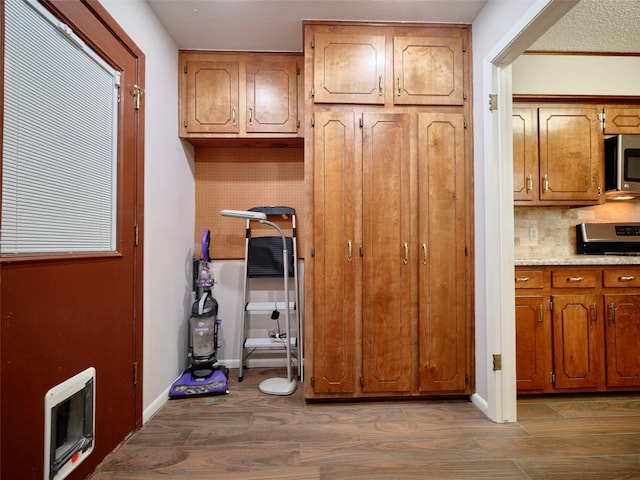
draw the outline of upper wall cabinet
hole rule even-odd
[[[640,134],[640,107],[636,106],[623,106],[605,106],[603,110],[603,129],[605,134]]]
[[[463,105],[465,95],[463,84],[463,35],[460,29],[446,28],[422,28],[393,26],[341,27],[338,31],[333,25],[318,25],[308,46],[314,50],[313,66],[314,76],[312,95],[315,103],[339,103],[385,105]]]
[[[513,104],[513,148],[514,200],[516,205],[533,206],[537,205],[550,206],[594,205],[604,203],[603,146],[603,135],[600,128],[599,109],[595,106],[551,105],[550,106]]]
[[[180,52],[180,137],[189,139],[210,138],[245,138],[302,137],[298,115],[298,89],[302,59],[301,55],[240,54],[201,52]]]

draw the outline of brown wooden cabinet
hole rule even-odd
[[[306,110],[312,125],[305,141],[305,157],[312,179],[313,231],[311,262],[306,263],[306,370],[305,395],[309,398],[399,397],[472,392],[471,315],[472,310],[471,199],[471,159],[465,146],[472,140],[467,120],[471,104],[453,107],[421,106],[417,100],[409,105],[395,104],[389,55],[394,39],[407,32],[406,54],[415,63],[425,42],[412,39],[432,37],[429,28],[329,24],[305,23],[305,43],[315,47],[305,52],[306,86],[315,94],[307,99]],[[454,27],[453,38],[467,39],[467,28]],[[399,85],[418,91],[412,84],[418,71],[411,71],[407,81]],[[423,51],[425,63],[434,60],[429,47]],[[380,51],[384,59],[382,72],[376,66]],[[362,71],[346,73],[350,68],[362,65]],[[435,38],[448,29],[434,28]]]
[[[640,343],[640,267],[633,266],[563,267],[516,267],[516,355],[517,387],[519,393],[538,393],[637,390],[640,386],[640,361],[637,354],[637,347]]]
[[[603,109],[602,113],[604,118],[603,125],[603,130],[605,134],[640,134],[640,108],[636,105],[622,105],[610,106],[606,105]]]
[[[412,245],[409,257],[418,268],[419,389],[423,392],[464,392],[468,389],[470,357],[469,313],[467,309],[471,302],[467,288],[470,263],[468,256],[467,216],[466,209],[469,201],[465,181],[465,130],[463,114],[429,113],[419,113],[418,118],[418,204],[414,211],[418,212],[418,241]]]
[[[605,326],[606,346],[606,375],[608,387],[640,387],[640,356],[637,351],[640,344],[640,273],[639,269],[621,268],[612,268],[605,271],[603,276],[604,306],[606,314]]]
[[[526,104],[514,104],[513,114],[514,156],[513,170],[514,182],[514,200],[516,205],[536,206],[569,205],[592,205],[604,203],[603,137],[599,115],[600,111],[597,106],[549,106]]]
[[[397,105],[464,105],[464,73],[465,29],[434,27],[429,28],[404,26],[315,25],[313,37],[308,39],[309,45],[314,51],[313,65],[314,77],[312,92],[315,103],[337,103],[383,105],[388,102]]]
[[[554,360],[553,377],[554,387],[559,390],[574,389],[603,389],[603,372],[604,343],[602,323],[602,318],[598,319],[601,314],[601,303],[597,294],[553,294],[551,298],[553,309],[553,356]]]
[[[542,295],[545,286],[543,270],[538,270],[517,269],[515,280],[516,296],[515,303],[516,343],[516,379],[518,392],[542,392],[547,382],[549,368],[547,364],[547,356],[550,351],[549,343],[551,319],[547,312],[548,296]]]
[[[298,112],[298,87],[302,57],[298,55],[247,54],[237,53],[180,51],[180,137],[190,139],[217,138],[239,138],[295,137],[300,136]]]

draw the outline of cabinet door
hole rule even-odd
[[[323,103],[384,104],[385,38],[384,34],[377,35],[322,33],[315,33],[314,62],[314,103]]]
[[[394,37],[394,69],[393,86],[394,104],[401,105],[462,105],[464,101],[463,76],[463,52],[462,39],[458,37],[419,37]]]
[[[604,343],[603,332],[603,315],[599,315],[599,295],[552,295],[553,309],[553,340],[555,388],[560,389],[597,388],[603,386],[603,347]]]
[[[465,181],[466,176],[464,160],[464,119],[462,114],[419,114],[418,135],[418,204],[417,209],[418,243],[411,245],[410,259],[418,264],[418,282],[419,376],[421,392],[436,391],[464,392],[467,386],[468,356],[466,308],[466,266],[468,258],[465,253],[466,224],[465,205]]]
[[[354,218],[356,193],[360,189],[355,185],[357,168],[355,153],[354,112],[316,112],[315,117],[314,140],[314,239],[315,255],[314,260],[313,363],[312,379],[315,393],[349,393],[355,391],[356,361],[355,357],[356,307],[356,274],[360,261],[360,256],[356,254]]]
[[[239,62],[205,61],[186,61],[186,125],[185,123],[186,133],[239,133],[238,122]]]
[[[297,133],[297,62],[293,58],[290,62],[280,61],[256,60],[247,62],[246,81],[247,108],[246,117],[246,133]]]
[[[538,198],[538,149],[537,112],[535,107],[514,105],[513,110],[513,169],[514,201],[526,203]]]
[[[362,213],[362,326],[363,392],[394,392],[409,391],[411,387],[411,267],[409,263],[410,221],[410,190],[409,171],[410,127],[408,114],[388,114],[364,113],[363,118]]]
[[[516,345],[516,375],[518,392],[540,391],[544,389],[548,371],[545,366],[545,357],[548,346],[546,340],[545,321],[544,300],[544,296],[515,296]]]
[[[607,320],[605,330],[607,359],[607,386],[616,387],[635,387],[640,386],[640,355],[638,355],[638,347],[640,343],[640,294],[626,294],[622,295],[605,295],[605,304],[607,312]]]
[[[540,200],[586,201],[597,203],[604,200],[602,180],[603,176],[603,138],[598,117],[598,109],[594,107],[561,108],[544,107],[539,109],[539,127]]]
[[[640,134],[640,108],[626,107],[617,108],[613,107],[605,107],[605,113],[604,134]]]

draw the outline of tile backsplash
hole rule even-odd
[[[640,222],[640,200],[619,201],[610,201],[603,205],[588,207],[514,207],[514,227],[515,257],[543,257],[554,258],[576,254],[576,240],[575,225],[582,223],[615,222]]]

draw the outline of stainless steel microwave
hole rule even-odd
[[[631,198],[640,197],[640,135],[617,135],[613,137],[605,139],[605,189],[607,198],[614,198],[629,197]]]

